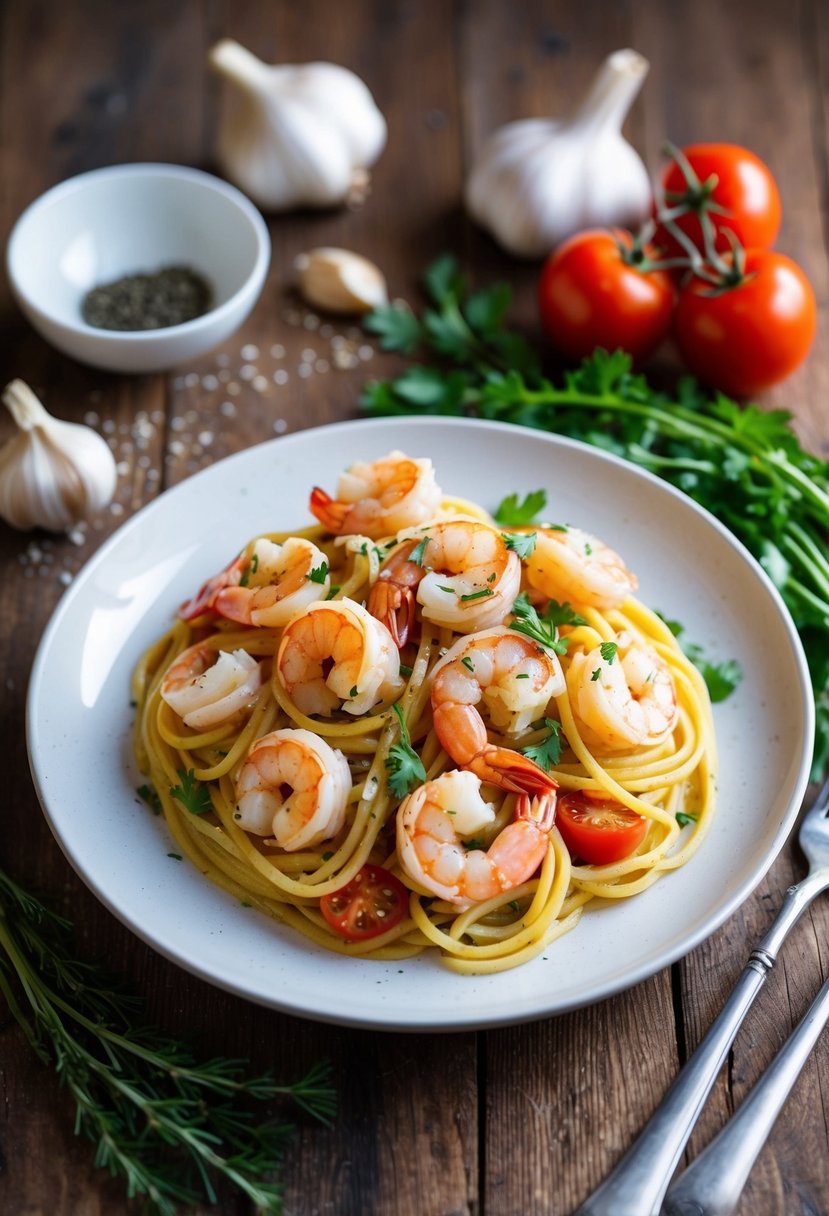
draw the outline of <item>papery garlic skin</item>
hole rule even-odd
[[[650,216],[653,198],[649,175],[641,158],[621,134],[622,123],[649,70],[649,63],[634,50],[619,50],[607,58],[575,116],[565,121],[534,119],[511,123],[497,130],[485,144],[466,183],[465,200],[468,211],[509,252],[527,258],[546,257],[560,242],[586,228],[615,226],[636,228]]]
[[[4,390],[2,400],[10,411],[19,429],[18,433],[0,449],[0,516],[14,527],[23,530],[40,527],[57,532],[64,531],[108,505],[114,493],[117,477],[115,458],[105,440],[88,426],[62,421],[52,417],[29,387],[19,379],[11,382]]]
[[[385,279],[378,267],[367,259],[348,250],[334,247],[318,247],[298,256],[295,262],[300,292],[306,302],[322,310],[338,313],[360,315],[388,304],[388,293]]]
[[[220,117],[217,139],[217,159],[223,173],[265,210],[280,211],[302,206],[330,207],[347,201],[352,190],[365,188],[366,170],[376,161],[386,144],[387,130],[385,121],[366,85],[352,71],[332,63],[316,62],[300,65],[266,65],[232,39],[223,39],[210,51],[209,65],[237,87]]]

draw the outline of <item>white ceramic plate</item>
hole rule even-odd
[[[69,588],[42,640],[31,678],[27,724],[32,771],[49,824],[72,864],[105,905],[159,952],[212,983],[279,1010],[344,1024],[415,1030],[459,1029],[515,1023],[582,1006],[635,984],[689,951],[723,922],[762,878],[791,829],[807,780],[813,733],[813,711],[806,663],[790,618],[764,573],[716,520],[655,478],[582,444],[504,425],[457,420],[415,419],[349,422],[281,438],[240,453],[194,476],[139,512],[103,546]],[[639,577],[641,599],[685,625],[686,636],[717,657],[738,659],[745,675],[735,695],[714,710],[720,754],[719,809],[714,828],[696,858],[637,898],[587,911],[580,925],[532,963],[501,975],[471,978],[453,975],[431,956],[387,964],[349,959],[316,949],[292,931],[241,905],[182,862],[170,859],[171,841],[164,826],[134,794],[142,780],[131,758],[130,670],[145,647],[167,627],[179,603],[257,532],[309,524],[308,491],[314,482],[333,489],[340,469],[357,458],[376,458],[394,448],[432,457],[443,489],[495,507],[509,492],[545,487],[552,517],[585,527],[619,550]]]

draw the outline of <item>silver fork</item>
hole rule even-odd
[[[801,824],[798,840],[810,867],[806,877],[786,891],[780,912],[752,954],[730,997],[637,1139],[601,1185],[586,1200],[573,1216],[657,1216],[676,1166],[700,1112],[746,1014],[774,964],[787,935],[817,895],[829,888],[829,783],[828,779]]]

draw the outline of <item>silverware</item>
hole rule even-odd
[[[829,1019],[829,980],[827,980],[806,1015],[738,1110],[716,1137],[669,1188],[661,1216],[730,1216],[735,1210],[751,1170],[780,1112],[812,1049]]]
[[[634,1144],[592,1195],[585,1201],[573,1216],[657,1216],[680,1156],[738,1030],[776,960],[786,936],[815,897],[829,887],[829,779],[800,825],[799,842],[809,864],[808,876],[786,891],[781,909],[771,927],[752,954],[730,997]]]

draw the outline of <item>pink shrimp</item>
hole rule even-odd
[[[254,542],[248,558],[243,561],[243,582],[218,588],[213,597],[213,609],[221,616],[244,624],[265,627],[282,627],[299,611],[315,600],[324,599],[330,587],[327,562],[324,553],[308,540],[300,537],[291,537],[281,544],[276,544],[263,536]]]
[[[397,811],[396,832],[398,854],[404,871],[417,885],[461,909],[510,892],[531,877],[543,861],[549,845],[549,832],[553,825],[555,801],[547,796],[534,800],[523,794],[517,802],[514,820],[502,829],[486,851],[478,847],[470,849],[463,844],[492,824],[496,810],[480,796],[481,780],[470,771],[450,771],[416,788],[401,804]]]
[[[314,487],[310,500],[310,510],[324,526],[336,534],[361,534],[375,540],[393,535],[405,528],[418,525],[434,518],[440,508],[441,492],[435,481],[433,466],[429,459],[412,459],[397,450],[372,463],[355,463],[339,478],[336,499],[319,487]]]
[[[534,795],[551,795],[558,783],[536,763],[518,751],[488,742],[486,725],[477,706],[483,701],[495,728],[508,734],[518,734],[539,717],[543,717],[550,700],[564,691],[565,682],[557,657],[526,636],[502,626],[460,639],[438,663],[433,671],[431,697],[434,727],[440,743],[455,763],[502,789]]]
[[[520,587],[521,565],[518,556],[509,549],[498,531],[486,523],[465,518],[456,518],[435,523],[416,536],[405,540],[385,561],[367,599],[369,611],[386,625],[400,647],[404,645],[415,617],[415,592],[425,618],[435,624],[468,634],[503,622],[511,610]]]

